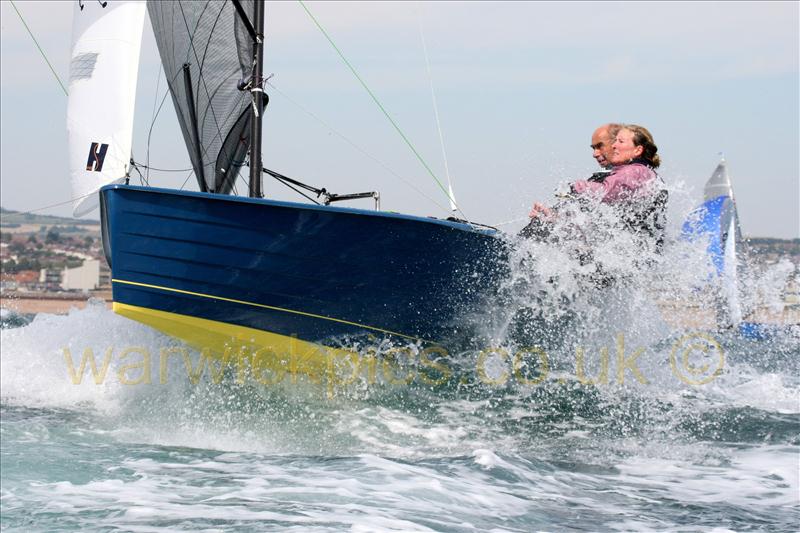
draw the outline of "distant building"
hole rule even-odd
[[[110,271],[105,262],[97,259],[85,260],[80,267],[57,269],[53,268],[40,270],[38,278],[38,286],[47,291],[75,291],[86,292],[111,287]]]
[[[72,268],[64,268],[60,284],[61,288],[68,291],[78,291],[87,292],[98,289],[102,285],[101,278],[101,265],[99,260],[95,259],[90,259],[85,261],[80,267]],[[109,276],[106,267],[105,279],[107,285]]]
[[[45,290],[50,291],[56,291],[60,290],[63,277],[63,271],[59,269],[50,268],[40,269],[39,284],[44,287]]]

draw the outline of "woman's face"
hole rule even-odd
[[[634,135],[633,131],[627,129],[623,129],[618,132],[616,139],[612,145],[612,153],[610,161],[613,165],[627,164],[630,160],[640,156],[643,152],[643,147],[634,145]]]

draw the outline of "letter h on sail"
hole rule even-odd
[[[96,142],[93,142],[90,147],[86,168],[87,171],[94,171],[101,172],[105,156],[108,148],[108,144],[100,144]]]

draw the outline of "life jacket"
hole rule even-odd
[[[607,177],[611,174],[612,170],[604,170],[593,173],[586,181],[600,183],[604,182]]]
[[[649,196],[636,198],[635,200],[620,202],[618,209],[622,221],[627,229],[651,242],[656,253],[661,253],[665,236],[666,224],[666,211],[668,199],[668,193],[665,184],[654,168],[650,166],[646,160],[637,158],[633,160],[628,164],[640,164],[646,166],[654,173],[656,178],[655,189]],[[611,175],[612,171],[602,171],[592,174],[587,181],[602,183]]]
[[[614,204],[624,226],[638,236],[642,237],[643,243],[649,248],[652,244],[652,249],[657,253],[661,253],[665,236],[666,220],[666,209],[668,198],[668,192],[662,179],[644,159],[634,159],[628,164],[640,164],[646,166],[655,174],[656,183],[654,192],[646,196],[619,202]],[[519,236],[525,238],[544,239],[550,236],[552,224],[535,217],[529,224],[520,231]],[[602,183],[612,174],[614,170],[602,170],[594,173],[585,181],[597,183]],[[580,209],[591,209],[590,204],[579,201]],[[572,199],[580,199],[573,189]],[[558,204],[553,208],[558,210]]]

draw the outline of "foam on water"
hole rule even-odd
[[[128,391],[116,378],[116,372],[112,370],[99,386],[89,378],[76,385],[70,379],[65,358],[66,349],[77,366],[85,349],[92,348],[99,365],[107,348],[147,345],[157,347],[175,344],[142,325],[133,323],[110,312],[102,305],[91,305],[83,310],[73,309],[65,316],[39,314],[28,326],[0,331],[3,350],[0,359],[0,386],[4,403],[33,407],[70,408],[89,407],[103,411],[116,410]]]
[[[795,416],[780,426],[776,413],[790,413],[798,389],[779,374],[761,372],[745,364],[722,376],[718,388],[591,387],[555,379],[537,387],[507,386],[435,391],[413,385],[403,390],[380,390],[368,396],[328,398],[309,389],[273,388],[256,392],[229,386],[220,390],[190,385],[181,377],[165,387],[59,384],[67,379],[64,371],[36,373],[30,382],[8,378],[7,370],[36,367],[15,357],[37,353],[39,362],[53,360],[32,349],[34,336],[58,356],[61,346],[78,328],[88,332],[102,320],[117,340],[158,348],[172,341],[120,320],[104,310],[90,309],[62,317],[41,317],[25,328],[3,331],[3,454],[11,446],[19,463],[4,455],[3,512],[10,529],[27,529],[22,518],[36,508],[35,523],[43,527],[148,531],[190,528],[387,531],[402,530],[548,529],[568,521],[580,529],[701,529],[713,524],[769,524],[770,530],[789,530],[796,513],[798,439]],[[726,416],[733,425],[758,427],[726,433],[717,423]],[[752,392],[768,385],[771,399]],[[49,459],[35,468],[32,455]]]
[[[561,243],[525,242],[518,245],[502,295],[470,324],[480,340],[451,360],[452,379],[436,387],[416,379],[406,386],[360,380],[329,393],[325,386],[301,380],[273,385],[239,383],[229,375],[219,385],[206,378],[193,385],[179,358],[169,358],[163,385],[157,354],[181,344],[96,305],[61,316],[39,315],[28,325],[1,330],[0,391],[2,398],[2,508],[4,529],[121,529],[129,531],[287,529],[302,531],[485,530],[530,531],[568,524],[576,529],[793,530],[800,519],[798,467],[800,448],[800,342],[790,331],[766,341],[745,340],[735,333],[672,331],[652,301],[662,293],[696,299],[690,285],[707,278],[708,264],[688,261],[694,252],[673,238],[660,258],[635,255],[626,238],[599,245],[594,254],[620,283],[598,286],[593,271]],[[113,354],[105,381],[96,385],[87,370],[80,385],[72,382],[63,356],[67,348],[76,367],[88,347],[99,363],[110,346]],[[772,274],[744,287],[769,298],[793,270],[780,263]],[[125,384],[125,366],[140,361],[143,350],[151,355],[152,383]],[[610,355],[607,380],[594,384],[582,382],[576,371],[576,346],[584,348],[586,379],[600,377],[602,348]],[[514,368],[513,355],[533,341],[547,353],[547,369],[535,356]],[[675,347],[693,332],[704,335],[688,339],[703,346],[682,359]],[[634,365],[646,381],[618,361],[639,351]],[[118,357],[127,348],[138,348],[127,360]],[[722,360],[714,350],[708,337],[725,352]]]

